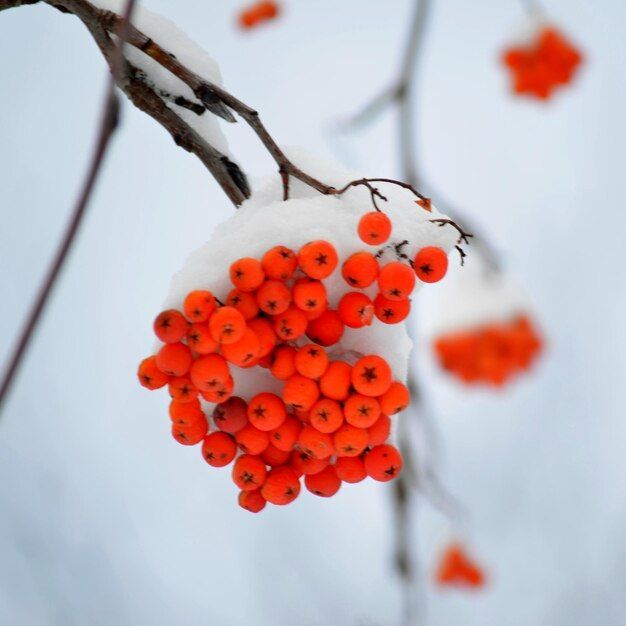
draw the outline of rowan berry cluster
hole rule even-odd
[[[446,548],[441,557],[435,576],[437,584],[441,586],[450,586],[476,588],[484,586],[486,577],[481,567],[472,560],[461,545],[457,543],[453,543]]]
[[[434,345],[436,354],[442,367],[456,376],[467,384],[485,383],[501,386],[520,371],[527,370],[541,351],[542,341],[529,319],[523,315],[505,323],[495,323],[467,331],[453,333],[437,338]]]
[[[244,29],[251,29],[265,22],[270,21],[278,17],[280,10],[278,3],[270,0],[261,0],[256,2],[239,13],[238,20],[240,27]]]
[[[361,328],[372,324],[374,316],[387,325],[402,321],[410,310],[409,298],[418,276],[428,283],[443,277],[448,263],[444,250],[424,247],[416,256],[412,266],[393,261],[380,268],[376,256],[362,250],[345,259],[340,270],[349,289],[340,299],[335,309],[330,307],[324,282],[339,266],[339,258],[333,244],[320,239],[303,245],[297,253],[281,244],[269,249],[260,260],[249,257],[239,259],[230,266],[232,289],[221,303],[209,290],[191,291],[184,300],[182,311],[171,309],[157,315],[153,332],[164,345],[139,365],[139,382],[150,390],[167,386],[172,399],[169,410],[173,437],[183,445],[202,444],[202,455],[210,466],[223,467],[234,461],[231,477],[240,489],[239,505],[256,513],[268,502],[284,506],[298,497],[302,476],[307,489],[318,496],[334,496],[343,482],[356,483],[368,476],[381,482],[395,478],[403,468],[400,452],[387,442],[391,425],[390,417],[409,405],[409,392],[403,383],[394,379],[390,366],[380,355],[329,354],[326,349],[339,343],[346,327]],[[283,386],[280,395],[263,390],[247,400],[237,396],[231,368],[250,368],[263,367]],[[388,239],[392,227],[387,217],[375,212],[366,214],[358,225],[363,240],[378,244]],[[360,290],[376,283],[380,292],[373,301]],[[216,404],[212,411],[202,401]]]
[[[582,55],[558,30],[549,27],[540,29],[530,43],[520,46],[512,47],[505,51],[502,58],[505,66],[509,68],[512,78],[512,88],[515,93],[522,94],[540,99],[548,99],[557,87],[564,85],[570,82],[582,60]]]

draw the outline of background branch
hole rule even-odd
[[[110,53],[110,64],[112,72],[107,88],[102,109],[101,120],[95,148],[82,188],[58,248],[22,329],[0,385],[0,413],[16,375],[39,321],[74,242],[83,219],[97,179],[111,138],[117,127],[119,118],[119,102],[115,89],[115,77],[119,76],[123,69],[123,47],[127,34],[130,19],[136,0],[127,0],[123,15],[120,21],[118,31],[119,45]],[[5,7],[6,2],[0,5],[0,11]],[[33,2],[20,2],[24,4]]]

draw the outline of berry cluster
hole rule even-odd
[[[495,323],[467,331],[452,333],[438,338],[434,345],[437,356],[442,367],[455,375],[464,382],[469,384],[486,383],[501,386],[517,373],[528,368],[541,351],[542,342],[530,320],[524,316],[520,316],[506,323]]]
[[[172,308],[157,315],[153,332],[164,345],[139,365],[139,382],[150,390],[167,386],[172,399],[169,410],[174,438],[184,445],[202,444],[202,455],[210,466],[223,467],[234,461],[231,477],[240,489],[239,504],[253,513],[262,510],[267,502],[284,506],[299,496],[301,476],[308,491],[326,497],[336,494],[342,482],[356,483],[368,476],[381,482],[393,479],[402,469],[402,458],[397,449],[388,443],[392,416],[409,404],[409,392],[404,384],[394,379],[390,365],[379,355],[338,354],[336,359],[324,348],[337,345],[346,327],[359,328],[372,324],[374,317],[386,324],[398,323],[406,317],[417,276],[429,283],[444,277],[448,256],[439,248],[421,248],[410,266],[396,261],[380,267],[376,256],[362,250],[345,259],[340,270],[350,290],[341,297],[335,309],[329,307],[325,281],[339,265],[338,253],[329,241],[317,240],[303,245],[297,253],[281,244],[269,249],[260,260],[248,257],[237,260],[230,267],[231,290],[223,303],[207,290],[192,291],[185,299],[181,312]],[[235,394],[235,383],[231,368],[264,367],[282,387],[280,395],[263,390],[247,400]],[[388,240],[392,226],[386,215],[376,211],[362,216],[358,229],[362,240],[377,245]],[[377,282],[379,293],[373,301],[361,290]],[[202,403],[215,403],[210,420]]]
[[[522,94],[541,99],[548,99],[557,87],[570,82],[582,60],[582,55],[563,35],[553,28],[544,28],[539,30],[533,40],[527,45],[510,48],[503,53],[503,62],[509,69],[512,75],[512,87],[515,93]]]
[[[280,8],[278,4],[271,0],[260,0],[240,12],[238,18],[239,26],[244,29],[250,29],[255,27],[262,23],[275,19],[280,14]]]
[[[445,549],[441,557],[440,562],[435,575],[436,581],[440,586],[450,586],[476,588],[482,587],[485,583],[485,575],[481,567],[474,562],[466,553],[462,546],[457,543],[453,543]]]

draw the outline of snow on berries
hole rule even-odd
[[[531,308],[524,294],[515,283],[499,269],[491,267],[482,257],[481,252],[475,252],[461,273],[452,275],[443,288],[435,310],[430,313],[436,321],[430,331],[435,357],[442,369],[466,385],[480,385],[503,386],[532,367],[542,351],[543,341],[529,312]]]
[[[367,477],[383,482],[396,478],[402,470],[402,454],[390,443],[392,416],[408,406],[410,399],[405,382],[410,342],[402,323],[411,308],[410,298],[427,280],[422,280],[414,261],[425,248],[436,276],[442,278],[443,259],[457,241],[458,233],[432,221],[433,213],[422,210],[405,188],[385,190],[387,212],[371,211],[370,195],[356,188],[339,199],[322,196],[294,197],[288,201],[267,201],[276,190],[262,193],[263,200],[249,200],[215,235],[208,244],[193,254],[182,271],[175,277],[166,309],[154,320],[154,333],[162,345],[139,365],[139,382],[148,389],[168,388],[170,397],[169,414],[173,438],[183,445],[200,445],[203,458],[210,467],[232,466],[232,479],[239,491],[239,506],[257,513],[268,503],[285,506],[297,498],[303,485],[312,494],[327,498],[339,492],[342,483],[359,482]]]
[[[511,75],[511,88],[514,93],[543,100],[549,99],[558,88],[571,82],[577,71],[582,61],[582,54],[565,36],[554,27],[545,24],[533,25],[531,35],[524,41],[505,50],[502,55],[502,62],[508,69]]]

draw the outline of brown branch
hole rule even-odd
[[[115,91],[115,83],[123,70],[123,47],[127,34],[130,19],[136,0],[127,0],[117,33],[120,43],[110,55],[111,74],[105,96],[98,135],[95,148],[87,174],[80,193],[58,248],[25,322],[0,384],[0,413],[18,370],[38,325],[40,319],[74,242],[83,219],[103,162],[110,140],[118,125],[119,113],[119,101]],[[9,7],[6,1],[0,4],[0,11]]]

